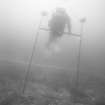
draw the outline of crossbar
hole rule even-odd
[[[62,67],[51,65],[38,64],[35,64],[35,66],[37,66],[45,68],[52,68],[57,69],[60,70],[58,69],[65,70],[71,70],[68,68]]]
[[[64,32],[64,34],[69,34],[76,37],[81,37],[81,35],[79,34],[72,33]],[[49,31],[51,30],[44,28],[40,28],[40,30]]]

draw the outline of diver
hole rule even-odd
[[[71,32],[71,22],[70,18],[67,13],[65,9],[63,8],[56,8],[55,12],[53,13],[51,18],[48,23],[49,29],[50,30],[48,43],[47,44],[48,49],[51,45],[52,44],[56,43],[56,41],[64,35],[65,28],[67,27],[68,30],[68,34],[72,33]]]

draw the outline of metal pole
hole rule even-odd
[[[81,28],[80,32],[81,36],[80,37],[79,50],[77,57],[77,69],[76,73],[77,71],[76,76],[76,85],[75,83],[77,89],[79,86],[79,82],[80,76],[79,78],[80,74],[79,75],[80,71],[80,65],[81,61],[80,63],[81,59],[81,57],[82,53],[81,55],[82,51],[82,44],[83,34],[83,30],[84,26],[85,18],[81,20],[80,19],[81,24]]]
[[[68,35],[69,34],[75,37],[80,37],[80,34],[76,33],[71,33],[65,32],[63,33]],[[50,30],[46,28],[42,28],[41,26],[40,30],[49,31],[50,31]]]
[[[42,16],[40,20],[39,24],[36,35],[33,46],[32,51],[29,62],[26,72],[26,75],[24,80],[23,85],[22,93],[24,94],[27,87],[28,82],[28,78],[31,67],[32,63],[32,58],[33,60],[34,53],[36,49],[38,38],[40,27],[42,22],[43,16]]]

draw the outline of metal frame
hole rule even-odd
[[[27,87],[28,82],[28,78],[29,72],[31,68],[32,61],[34,54],[34,53],[36,49],[37,42],[38,40],[39,30],[49,31],[49,29],[43,28],[40,27],[42,22],[42,20],[44,16],[43,14],[42,17],[40,20],[40,21],[37,31],[35,39],[33,46],[32,52],[30,58],[28,66],[26,71],[26,75],[24,79],[22,93],[24,94]],[[82,44],[83,30],[83,23],[86,21],[80,21],[81,23],[81,29],[80,34],[72,33],[63,32],[65,33],[63,34],[69,34],[75,37],[76,37],[80,38],[79,49],[78,55],[77,58],[77,67],[76,80],[76,84],[75,84],[77,88],[79,85],[79,78],[80,66],[80,62],[81,54]],[[48,66],[43,66],[43,67],[48,67],[52,68],[54,66],[50,66],[46,65]],[[60,67],[54,67],[56,70],[57,68],[61,69]],[[39,63],[38,65],[42,67]],[[61,68],[63,69],[65,68]]]

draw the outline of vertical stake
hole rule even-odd
[[[76,76],[76,85],[75,83],[77,89],[78,87],[79,89],[79,84],[80,80],[79,82],[80,76],[80,65],[81,61],[80,63],[81,59],[82,48],[82,44],[83,34],[84,22],[87,20],[84,18],[80,20],[81,24],[81,28],[80,33],[81,37],[80,35],[79,49],[77,57],[77,69],[76,73],[77,71]]]
[[[22,92],[24,95],[28,84],[28,78],[31,67],[34,54],[35,51],[36,53],[36,48],[39,34],[40,27],[42,22],[43,16],[43,14],[40,20],[39,25],[37,30],[36,35],[33,46],[32,51],[28,65],[26,72],[26,73],[23,83],[23,87]]]

